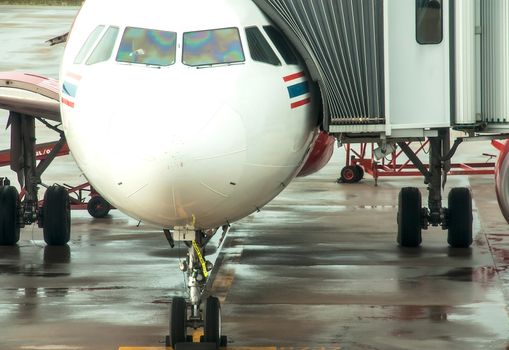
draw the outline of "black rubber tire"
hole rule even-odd
[[[448,244],[454,248],[469,248],[473,242],[473,225],[472,202],[472,198],[470,190],[467,188],[454,188],[449,192],[448,199]]]
[[[364,177],[365,173],[363,168],[359,165],[357,164],[353,167],[355,167],[356,176],[355,179],[356,181],[354,182],[358,182],[361,181]]]
[[[356,166],[351,165],[353,166],[346,166],[342,168],[341,173],[340,182],[345,183],[353,183],[357,182],[358,172],[356,169]]]
[[[0,245],[5,246],[11,246],[16,245],[20,238],[19,211],[20,202],[19,199],[19,194],[16,188],[12,186],[4,186],[0,188]]]
[[[186,324],[187,320],[187,305],[185,299],[181,297],[173,297],[170,312],[170,320],[169,324],[170,344],[174,348],[177,343],[182,343],[186,342],[187,328]]]
[[[89,201],[87,204],[87,210],[90,215],[95,218],[103,218],[107,216],[111,209],[111,206],[103,197],[99,196],[93,196]]]
[[[403,247],[418,247],[422,241],[422,219],[421,214],[422,198],[419,189],[412,187],[405,187],[407,188],[402,188],[399,194],[397,219],[398,227],[397,243]]]
[[[219,299],[217,297],[209,296],[206,301],[206,306],[204,316],[204,342],[215,343],[219,347],[221,344],[221,316]]]
[[[220,346],[221,347],[227,347],[228,343],[228,339],[227,336],[223,335],[221,335]]]
[[[47,189],[44,197],[43,214],[43,233],[45,242],[49,245],[56,246],[66,245],[70,239],[70,232],[71,220],[69,194],[65,188],[54,184]]]

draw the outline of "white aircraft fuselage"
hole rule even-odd
[[[60,73],[61,112],[65,134],[72,153],[78,165],[92,185],[113,205],[134,218],[169,229],[184,226],[202,230],[219,227],[244,217],[262,207],[280,193],[297,174],[305,161],[317,132],[318,97],[314,95],[304,67],[300,64],[287,64],[283,56],[267,33],[265,27],[272,24],[250,0],[149,0],[141,2],[114,0],[87,0],[76,19],[68,40]],[[257,55],[263,52],[274,61],[273,55],[256,47],[256,39],[248,42],[247,27],[251,33],[259,31],[279,61],[279,65],[262,62]]]

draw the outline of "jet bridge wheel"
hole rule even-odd
[[[398,205],[397,224],[398,222],[398,232],[397,241],[400,246],[405,247],[418,247],[422,241],[421,231],[422,231],[421,217],[422,213],[422,199],[421,194],[418,188],[411,187],[401,188],[399,196]]]
[[[473,241],[472,237],[473,229],[472,223],[473,219],[472,212],[472,199],[470,190],[467,188],[453,188],[448,195],[448,242],[451,247],[456,248],[467,248],[471,245]]]
[[[170,342],[171,346],[175,349],[175,344],[186,342],[187,328],[186,324],[187,320],[187,305],[185,299],[180,297],[174,297],[172,301],[170,313],[170,321],[169,326]]]
[[[105,199],[100,196],[96,195],[91,198],[87,204],[87,210],[90,215],[95,218],[103,218],[107,216],[111,209],[110,205]]]
[[[206,301],[206,306],[204,316],[204,341],[217,344],[218,347],[226,344],[223,344],[225,341],[224,337],[221,337],[221,320],[220,305],[218,297],[209,296]]]
[[[48,188],[44,196],[43,217],[43,233],[45,242],[49,245],[64,245],[68,243],[70,239],[70,222],[71,224],[69,195],[65,187],[54,185]]]
[[[20,228],[18,214],[18,210],[20,206],[19,195],[17,189],[12,186],[2,186],[0,189],[0,245],[7,246],[15,245],[19,241],[20,233]]]
[[[360,181],[364,176],[364,171],[362,167],[358,165],[349,165],[351,166],[346,166],[342,168],[341,172],[341,176],[339,180],[340,182],[345,183],[356,183]]]

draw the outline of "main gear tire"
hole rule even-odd
[[[454,248],[469,248],[473,242],[473,226],[472,203],[471,191],[467,188],[453,188],[448,195],[448,244]]]
[[[421,194],[418,188],[411,187],[401,188],[398,201],[398,211],[397,218],[398,228],[397,243],[402,247],[418,247],[422,241],[422,199]]]
[[[20,206],[19,194],[16,188],[12,186],[2,186],[0,189],[0,245],[5,246],[12,246],[18,243],[20,236],[19,210]]]
[[[54,246],[61,246],[66,244],[70,241],[71,223],[71,216],[69,195],[67,191],[64,187],[58,185],[54,185],[47,188],[44,198],[44,202],[42,210],[43,214],[43,234],[45,242],[49,245]]]

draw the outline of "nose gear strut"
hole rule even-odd
[[[176,228],[173,232],[165,230],[165,235],[172,247],[175,241],[183,241],[189,249],[185,260],[180,261],[179,266],[180,270],[186,274],[189,299],[187,300],[181,297],[173,297],[170,311],[169,334],[166,338],[166,345],[175,348],[180,344],[193,342],[192,336],[187,334],[188,328],[196,329],[203,328],[203,335],[199,342],[206,343],[215,349],[227,345],[227,338],[221,334],[221,323],[220,304],[217,297],[211,296],[204,299],[204,294],[214,264],[204,258],[206,245],[218,230],[205,231]],[[228,227],[223,227],[223,234],[227,231]]]

